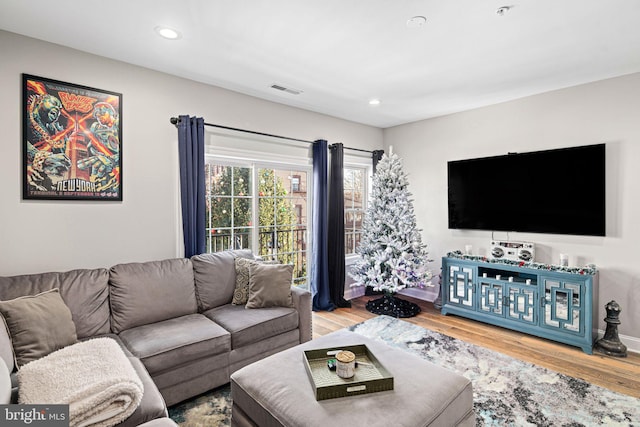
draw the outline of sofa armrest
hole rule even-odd
[[[3,319],[0,314],[0,357],[4,362],[6,370],[10,373],[15,369],[13,351],[11,338],[8,333]]]
[[[12,390],[12,386],[8,368],[2,358],[0,358],[0,404],[4,405],[11,403]]]
[[[312,304],[311,293],[308,291],[292,285],[291,292],[294,306],[298,313],[299,318],[300,344],[312,340]]]

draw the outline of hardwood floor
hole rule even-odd
[[[599,354],[587,355],[581,349],[494,326],[451,315],[444,316],[434,308],[432,303],[403,296],[402,298],[412,301],[419,305],[422,311],[417,317],[402,319],[428,329],[509,355],[515,358],[554,370],[576,378],[580,378],[611,390],[640,398],[640,353],[629,353],[627,358],[612,357]],[[343,308],[330,312],[313,312],[313,332],[314,338],[366,320],[376,316],[365,309],[366,302],[374,297],[360,297],[352,301],[352,308]]]

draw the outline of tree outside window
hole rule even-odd
[[[249,249],[266,259],[271,259],[294,265],[294,282],[299,285],[306,284],[307,268],[306,238],[307,228],[306,214],[307,198],[306,192],[293,192],[293,176],[297,177],[299,191],[306,180],[307,173],[303,171],[291,171],[268,168],[238,167],[221,164],[209,163],[207,167],[207,250],[213,252],[230,249]],[[252,219],[253,207],[257,204],[257,223]],[[257,182],[257,194],[253,194],[253,187],[254,178]]]
[[[252,245],[252,232],[253,224],[251,218],[252,194],[252,182],[251,169],[244,167],[236,167],[213,164],[206,164],[206,186],[207,202],[206,211],[207,215],[205,225],[207,232],[207,252],[215,252],[230,249],[250,249]]]
[[[344,167],[344,186],[345,226],[345,255],[356,254],[356,249],[360,242],[362,231],[362,223],[364,216],[364,208],[366,189],[366,169],[362,168],[350,168]]]

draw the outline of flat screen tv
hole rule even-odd
[[[605,144],[593,145],[505,155],[448,162],[448,221],[450,229],[463,229],[599,236],[605,236]]]

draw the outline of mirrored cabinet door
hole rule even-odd
[[[447,286],[448,288],[448,300],[452,303],[469,307],[474,307],[473,289],[474,285],[473,281],[474,275],[474,269],[470,267],[466,267],[457,265],[449,265],[448,280]]]
[[[583,284],[579,283],[573,283],[552,279],[544,278],[543,280],[545,293],[543,303],[544,309],[543,326],[572,332],[579,333],[583,330],[581,315],[583,311]]]
[[[507,317],[511,319],[533,324],[536,323],[536,311],[537,293],[534,287],[509,287],[508,292],[508,298],[509,304],[507,308]]]
[[[479,303],[479,309],[484,312],[491,314],[502,316],[503,314],[503,286],[502,284],[487,282],[480,280],[479,285],[480,298]]]

